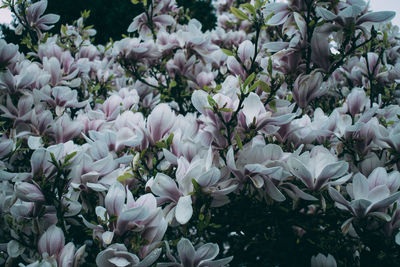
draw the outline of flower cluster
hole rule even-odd
[[[400,40],[399,28],[388,23],[394,16],[394,12],[371,12],[364,0],[352,1],[291,0],[286,2],[214,0],[219,24],[214,30],[203,32],[201,23],[194,19],[181,23],[182,10],[174,0],[142,0],[144,12],[133,19],[123,39],[103,45],[94,45],[91,40],[97,31],[85,25],[86,13],[71,25],[62,25],[60,34],[52,35],[46,32],[60,19],[56,14],[45,14],[47,0],[31,2],[7,0],[3,3],[14,11],[19,24],[16,30],[25,34],[24,44],[31,50],[26,54],[19,51],[19,45],[0,42],[0,265],[41,266],[213,266],[296,265],[326,266],[393,265],[399,260],[400,231]]]

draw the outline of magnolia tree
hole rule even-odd
[[[91,43],[96,31],[85,24],[88,12],[70,25],[63,25],[59,34],[51,35],[47,32],[59,19],[58,15],[46,13],[47,1],[3,0],[3,5],[12,9],[19,24],[15,31],[23,34],[22,44],[10,44],[0,39],[0,265],[11,266],[200,266],[338,266],[394,266],[400,261],[400,172],[400,28],[387,23],[395,16],[394,11],[372,12],[363,0],[292,0],[287,2],[215,0],[218,20],[217,29],[204,32],[198,20],[182,18],[182,10],[173,0],[131,1],[143,4],[145,12],[134,18],[123,39],[96,46]],[[31,51],[27,55],[18,51],[23,45]]]

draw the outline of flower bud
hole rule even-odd
[[[367,99],[364,90],[359,88],[354,88],[351,93],[347,96],[348,108],[350,113],[353,117],[363,109],[365,105]]]
[[[56,255],[63,249],[65,241],[64,234],[62,230],[58,227],[56,225],[52,225],[43,234],[40,238],[38,244],[38,249],[41,255],[42,254],[46,252],[49,256]]]
[[[14,189],[16,193],[17,197],[23,201],[30,202],[44,202],[45,198],[43,194],[39,188],[35,185],[30,183],[24,182],[20,182],[15,184],[15,188]]]

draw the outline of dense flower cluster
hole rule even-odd
[[[47,0],[35,2],[7,0],[3,2],[15,11],[19,24],[16,30],[25,34],[24,44],[32,51],[27,54],[19,53],[19,46],[0,41],[0,265],[13,266],[153,266],[245,266],[257,262],[270,266],[292,266],[294,262],[316,266],[352,266],[374,264],[392,265],[399,261],[400,229],[400,36],[399,27],[388,24],[395,12],[371,12],[363,0],[330,1],[308,0],[292,0],[285,2],[215,0],[218,19],[218,28],[203,33],[201,24],[194,18],[182,24],[180,8],[173,0],[133,1],[142,3],[146,11],[133,19],[124,38],[103,46],[90,43],[96,31],[84,25],[87,13],[70,25],[62,25],[60,34],[52,36],[45,32],[59,20],[59,15],[45,14]],[[298,249],[303,258],[289,259],[290,248]],[[284,258],[278,256],[282,241],[288,249]],[[277,248],[268,254],[263,248]]]

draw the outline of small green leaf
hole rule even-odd
[[[208,102],[210,105],[210,106],[215,107],[217,106],[217,104],[215,100],[209,95],[207,96]]]
[[[167,148],[167,146],[165,142],[161,141],[157,141],[156,144],[157,147],[160,148]]]
[[[275,100],[271,100],[273,101],[269,102],[269,106],[275,113],[277,111],[276,106],[276,101]]]
[[[167,147],[168,147],[172,144],[174,136],[174,135],[175,134],[171,133],[166,141]]]
[[[234,110],[230,108],[220,108],[219,110],[223,112],[231,112]]]
[[[270,86],[266,83],[262,81],[260,81],[259,85],[263,91],[269,93],[270,91]]]
[[[243,8],[246,10],[254,16],[256,16],[256,8],[252,5],[250,3],[246,3],[239,6]]]
[[[77,151],[75,151],[71,153],[66,155],[65,158],[64,162],[69,162],[74,156],[75,158],[75,156],[77,153]]]
[[[232,6],[231,11],[238,19],[243,20],[248,20],[248,16],[242,11],[240,9],[233,7]]]
[[[252,74],[248,76],[243,85],[244,89],[245,88],[255,79],[256,75],[257,74],[253,73]]]
[[[195,192],[201,192],[201,187],[195,179],[192,179],[192,183],[195,190]]]
[[[117,179],[117,181],[121,182],[122,183],[123,183],[128,180],[134,177],[133,176],[131,173],[128,172],[124,174],[119,176]]]
[[[244,149],[243,148],[243,145],[241,140],[239,136],[236,134],[235,136],[236,142],[240,150]]]
[[[253,92],[262,82],[263,81],[259,80],[257,81],[248,89],[247,93]]]
[[[221,51],[227,55],[230,56],[234,56],[234,53],[232,51],[225,49],[221,48]]]

